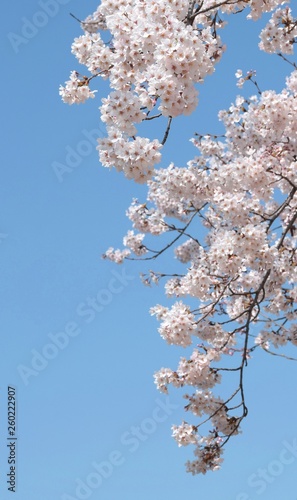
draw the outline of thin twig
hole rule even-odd
[[[288,360],[297,361],[297,358],[290,357],[284,354],[279,354],[269,350],[270,349],[265,348],[263,345],[261,346],[264,351],[274,356],[280,357],[284,358]]]
[[[159,115],[150,116],[152,117],[148,116],[146,118],[145,117],[143,121],[150,120],[154,120],[152,119],[158,118],[162,116],[162,113],[157,114]]]
[[[161,143],[163,146],[166,143],[169,133],[171,125],[172,119],[171,115],[168,120],[167,128],[166,129],[163,139]]]
[[[80,23],[82,24],[83,22],[76,17],[76,16],[71,13],[69,13],[71,17],[72,17]]]
[[[295,62],[292,62],[288,59],[281,53],[277,53],[278,56],[280,57],[286,62],[291,65],[296,69],[297,69],[297,66]]]

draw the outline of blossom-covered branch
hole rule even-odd
[[[109,79],[110,95],[102,99],[101,118],[107,128],[107,137],[97,141],[101,164],[124,172],[128,178],[148,185],[148,196],[144,204],[134,200],[127,213],[133,227],[124,238],[124,250],[108,248],[104,256],[120,264],[126,259],[155,260],[159,255],[173,251],[185,271],[171,275],[152,271],[142,279],[148,285],[166,279],[165,288],[167,296],[176,300],[170,308],[157,304],[151,311],[160,322],[159,333],[166,342],[186,349],[189,357],[182,357],[176,369],[162,368],[154,375],[159,391],[167,393],[170,385],[187,391],[185,409],[193,423],[184,422],[173,427],[173,435],[179,445],[194,444],[194,460],[187,463],[187,470],[195,474],[215,470],[221,466],[224,444],[241,430],[241,423],[248,411],[244,387],[244,374],[256,350],[275,354],[269,347],[279,348],[287,344],[297,345],[297,290],[296,286],[297,268],[296,247],[297,227],[297,63],[290,62],[293,68],[281,92],[260,89],[251,71],[245,76],[239,69],[236,74],[239,88],[248,80],[255,84],[258,93],[249,99],[239,96],[228,110],[220,112],[219,117],[225,128],[223,136],[197,135],[192,141],[196,151],[194,158],[181,168],[173,164],[158,169],[173,118],[191,114],[198,105],[198,87],[213,70],[226,48],[217,32],[225,26],[225,16],[249,9],[248,18],[256,20],[265,12],[271,12],[271,18],[261,34],[260,49],[287,59],[285,55],[292,54],[297,36],[297,22],[285,1],[235,0],[194,2],[189,0],[102,0],[96,12],[80,24],[86,33],[75,40],[72,49],[79,62],[90,70],[90,77],[80,76],[76,71],[59,93],[69,104],[82,102],[95,95],[89,86],[100,77]],[[154,136],[154,122],[163,116],[168,120],[163,138]],[[142,121],[152,126],[152,138],[138,136]],[[231,393],[224,396],[224,379],[232,375],[235,380]],[[158,237],[158,249],[151,247],[151,237]],[[107,31],[109,43],[104,41]]]

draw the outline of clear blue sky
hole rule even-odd
[[[100,259],[101,254],[110,246],[118,247],[129,225],[124,213],[133,197],[145,198],[145,189],[100,166],[92,135],[94,129],[104,130],[99,118],[100,97],[107,93],[107,84],[100,83],[97,99],[80,106],[69,107],[60,101],[58,88],[78,66],[70,51],[70,45],[81,29],[68,12],[82,18],[96,9],[97,1],[63,0],[49,16],[42,1],[4,2],[1,22],[2,93],[0,257],[1,261],[0,298],[1,309],[0,364],[0,498],[20,500],[71,500],[81,498],[97,500],[177,500],[188,497],[197,500],[297,500],[296,363],[258,354],[250,363],[246,383],[249,416],[243,426],[243,435],[232,439],[226,449],[222,471],[194,477],[185,473],[184,462],[193,457],[191,448],[179,449],[171,437],[170,427],[184,419],[182,398],[177,390],[167,398],[157,392],[151,375],[162,366],[175,366],[181,351],[167,346],[157,333],[157,322],[147,312],[156,303],[166,303],[162,288],[148,289],[140,283],[139,272],[145,268],[140,264],[131,262],[119,267]],[[216,119],[217,111],[228,106],[239,92],[235,85],[234,72],[239,69],[257,69],[260,87],[281,89],[288,69],[282,61],[259,52],[257,48],[259,27],[238,14],[223,35],[229,48],[216,72],[201,89],[199,110],[191,118],[176,120],[166,149],[163,166],[174,160],[181,166],[196,153],[188,141],[194,132],[217,132],[221,130]],[[7,437],[7,386],[15,386],[17,393],[17,493],[7,491],[8,456]],[[53,162],[65,163],[69,151],[75,151],[77,165],[59,181],[53,169]],[[172,269],[172,262],[169,255],[153,267],[157,270]],[[97,311],[91,312],[87,301],[98,296]],[[93,486],[85,491],[81,485],[87,482]],[[139,438],[131,435],[140,426]],[[52,348],[53,338],[61,347]],[[28,22],[39,25],[30,30]],[[98,485],[98,469],[103,483]],[[45,352],[49,359],[39,358]]]

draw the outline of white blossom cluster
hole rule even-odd
[[[284,2],[273,0],[262,2],[256,0],[232,2],[219,2],[218,8],[213,0],[204,0],[202,10],[189,0],[151,0],[150,2],[142,0],[102,0],[96,11],[80,24],[85,33],[73,41],[72,51],[79,63],[85,65],[92,76],[88,78],[73,71],[64,87],[60,85],[60,94],[63,100],[69,104],[85,102],[86,99],[94,97],[94,91],[90,90],[91,80],[99,76],[108,80],[112,90],[107,98],[102,98],[101,117],[107,128],[108,139],[100,139],[98,148],[100,161],[106,167],[114,167],[136,182],[143,183],[153,177],[155,165],[159,163],[161,156],[160,152],[161,144],[156,139],[152,142],[147,138],[137,137],[137,129],[135,125],[155,117],[151,113],[155,111],[166,117],[174,118],[182,114],[190,115],[198,105],[198,92],[195,84],[203,82],[206,76],[212,73],[225,48],[218,34],[218,29],[226,26],[217,15],[219,6],[223,13],[232,14],[249,7],[251,11],[249,17],[256,19],[264,12],[271,11]],[[291,51],[296,31],[289,8],[283,11],[277,10],[262,35],[261,48],[267,51],[278,50]],[[279,44],[286,38],[285,47]]]
[[[296,252],[297,231],[294,224],[297,219],[297,70],[293,72],[286,80],[286,86],[282,92],[267,91],[249,100],[240,98],[226,111],[219,113],[226,129],[224,143],[207,136],[193,142],[201,153],[182,168],[172,164],[166,169],[160,169],[149,183],[148,201],[144,204],[134,203],[127,213],[136,228],[154,234],[154,230],[147,221],[150,214],[159,214],[164,225],[173,218],[188,224],[194,217],[199,218],[208,231],[203,242],[197,241],[188,227],[185,232],[189,237],[174,250],[177,259],[189,265],[183,276],[169,278],[165,286],[168,297],[193,297],[200,305],[193,310],[179,299],[170,309],[158,304],[150,311],[161,321],[159,333],[168,343],[188,348],[197,336],[204,342],[199,349],[195,348],[189,359],[182,357],[175,371],[164,367],[155,374],[155,382],[160,391],[167,393],[169,385],[176,387],[195,387],[199,390],[192,396],[188,396],[189,404],[185,408],[195,416],[208,415],[213,427],[211,435],[198,439],[198,427],[191,424],[174,426],[174,436],[179,445],[196,443],[195,460],[187,464],[187,469],[194,473],[216,470],[222,461],[222,444],[227,437],[238,434],[242,417],[229,411],[221,398],[215,397],[211,390],[221,382],[220,364],[223,354],[233,360],[237,351],[247,360],[250,356],[242,341],[253,323],[261,319],[263,325],[248,349],[278,347],[288,343],[297,344],[296,321],[297,317],[296,304],[297,259]],[[141,221],[135,215],[138,211],[142,214]],[[210,440],[205,445],[204,438]]]
[[[192,343],[191,335],[195,334],[196,330],[195,320],[194,316],[186,306],[181,302],[176,302],[169,311],[167,308],[162,308],[161,313],[159,307],[157,306],[151,309],[151,314],[156,314],[158,318],[163,319],[159,330],[160,335],[170,344],[180,345],[186,347]]]
[[[179,447],[180,446],[186,446],[189,444],[195,444],[197,443],[197,439],[195,426],[187,424],[188,423],[184,422],[179,426],[172,426],[172,435],[177,442]]]
[[[261,40],[259,47],[266,52],[271,53],[275,53],[280,52],[286,54],[293,54],[293,45],[297,39],[297,27],[296,22],[293,17],[291,9],[288,6],[284,9],[277,9],[268,23],[261,33]]]
[[[85,65],[92,75],[92,80],[96,75],[108,79],[112,90],[108,97],[102,99],[101,118],[107,125],[108,139],[99,141],[100,162],[105,166],[114,166],[119,170],[123,170],[127,177],[142,183],[153,176],[153,168],[160,160],[160,154],[151,155],[151,149],[159,148],[155,140],[152,144],[145,138],[135,138],[137,131],[135,124],[151,117],[150,113],[155,110],[168,117],[175,117],[182,114],[188,115],[196,108],[198,101],[198,94],[195,84],[202,82],[207,75],[213,72],[215,63],[220,59],[223,49],[220,39],[203,16],[197,16],[190,23],[184,22],[188,12],[188,2],[184,0],[163,1],[159,0],[146,1],[140,0],[120,1],[102,0],[96,12],[80,24],[86,33],[75,39],[71,50],[80,63]],[[71,79],[64,87],[60,86],[60,93],[64,101],[71,104],[83,102],[89,97],[93,97],[93,92],[89,90],[90,80],[73,80],[73,73]],[[106,44],[99,31],[109,32],[110,41]],[[140,147],[142,154],[137,155]],[[143,160],[148,155],[148,161]]]
[[[153,235],[159,235],[167,231],[168,228],[164,221],[162,213],[152,207],[148,208],[146,203],[141,205],[135,198],[127,211],[127,215],[132,222],[134,227],[140,231],[145,233],[149,233]]]
[[[216,437],[208,437],[207,439],[203,438],[201,439],[199,444],[194,451],[194,453],[197,457],[197,459],[191,462],[189,461],[186,463],[187,471],[195,475],[200,473],[204,474],[210,470],[215,471],[221,469],[221,464],[223,460],[221,456],[222,454],[221,439]]]
[[[72,71],[70,76],[70,80],[66,83],[65,87],[60,86],[59,92],[63,99],[63,101],[69,104],[78,103],[84,103],[87,99],[95,97],[95,91],[91,91],[88,85],[89,81],[87,77],[81,77],[76,71]]]
[[[96,12],[80,24],[86,33],[75,40],[72,49],[79,62],[87,67],[92,76],[88,78],[73,71],[70,81],[60,91],[63,101],[73,104],[95,96],[89,87],[96,77],[108,78],[111,90],[110,95],[102,99],[101,116],[107,128],[107,137],[99,140],[98,150],[101,164],[123,172],[128,178],[149,185],[146,203],[134,200],[127,212],[134,228],[124,236],[124,250],[107,249],[105,257],[117,263],[133,257],[154,259],[166,250],[173,250],[176,258],[185,266],[183,274],[170,275],[165,285],[166,296],[179,299],[170,308],[158,304],[150,310],[160,322],[159,333],[166,342],[189,351],[194,340],[194,348],[189,356],[181,358],[175,370],[163,367],[155,375],[155,383],[161,392],[168,393],[168,386],[195,389],[194,394],[185,394],[188,403],[184,408],[191,416],[202,420],[198,425],[186,422],[172,428],[178,446],[195,445],[194,460],[186,464],[188,472],[195,474],[220,469],[224,444],[240,431],[240,425],[247,412],[243,383],[243,373],[255,349],[271,350],[290,344],[297,345],[297,252],[297,70],[292,71],[282,92],[267,90],[247,99],[239,95],[229,109],[220,112],[219,117],[225,128],[224,137],[196,136],[192,141],[196,149],[196,156],[182,168],[173,164],[156,170],[170,127],[171,119],[181,114],[189,115],[198,104],[197,84],[213,71],[224,50],[218,31],[226,24],[220,20],[219,11],[229,15],[250,8],[248,17],[256,20],[265,12],[272,12],[270,20],[261,33],[260,49],[270,53],[292,54],[297,35],[297,22],[285,1],[271,0],[205,1],[201,3],[186,0],[102,0]],[[137,132],[144,120],[153,122],[160,115],[166,116],[168,123],[163,140],[140,137]],[[214,395],[222,379],[223,370],[230,370],[238,379],[238,387],[229,398]],[[161,237],[166,232],[166,242],[163,248],[149,252],[144,235]],[[239,69],[236,74],[239,88],[248,80],[254,82],[255,75],[252,71],[245,75]],[[150,278],[143,278],[144,283],[159,282],[164,275],[150,271]],[[203,424],[212,427],[204,436]],[[228,367],[221,366],[224,358]],[[188,306],[183,298],[190,298]]]
[[[211,362],[220,360],[220,354],[217,350],[209,349],[206,355],[196,349],[195,349],[188,360],[182,357],[175,372],[167,368],[163,368],[154,374],[155,382],[160,391],[166,394],[168,393],[168,385],[171,384],[175,387],[194,386],[206,390],[211,388],[221,381],[221,375],[211,367]],[[187,344],[179,343],[179,345],[186,347]]]
[[[160,162],[161,158],[161,153],[159,152],[161,145],[157,139],[150,141],[148,138],[136,137],[135,140],[131,140],[124,134],[113,127],[108,128],[108,137],[99,140],[100,146],[98,147],[100,160],[102,165],[111,167],[115,166],[118,171],[123,171],[128,179],[133,179],[139,183],[145,183],[148,178],[152,177],[154,170],[154,165]]]
[[[145,254],[147,251],[146,247],[144,246],[142,242],[144,238],[144,234],[139,233],[135,235],[133,230],[130,230],[124,238],[123,241],[124,245],[130,249],[131,249],[134,254],[138,256]]]

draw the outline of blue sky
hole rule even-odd
[[[170,427],[184,419],[183,401],[178,391],[172,391],[168,399],[157,392],[151,375],[162,366],[175,366],[182,351],[167,346],[157,333],[158,324],[147,312],[156,303],[166,304],[162,286],[151,289],[142,286],[138,273],[151,267],[130,261],[119,267],[99,258],[109,246],[121,247],[122,237],[130,226],[124,214],[133,197],[145,198],[145,188],[128,181],[121,175],[100,167],[93,137],[104,132],[99,116],[100,97],[107,94],[107,85],[100,81],[97,98],[81,106],[67,106],[60,101],[57,88],[68,78],[71,69],[80,69],[70,51],[72,40],[80,34],[80,27],[68,13],[84,18],[96,8],[97,1],[61,0],[55,3],[50,17],[46,12],[46,2],[30,0],[24,2],[6,2],[2,7],[1,45],[3,74],[1,80],[2,91],[1,178],[0,254],[2,264],[0,286],[1,322],[0,353],[0,498],[6,500],[14,495],[7,490],[8,457],[7,436],[7,386],[15,386],[17,395],[17,491],[13,497],[17,500],[71,500],[81,498],[96,500],[176,500],[193,497],[197,500],[297,500],[296,364],[258,353],[251,362],[245,379],[249,416],[243,424],[243,434],[231,440],[225,451],[225,460],[222,471],[194,477],[185,473],[184,462],[193,457],[191,448],[179,449],[171,437]],[[257,69],[260,87],[281,89],[289,69],[281,59],[260,53],[257,46],[260,27],[237,14],[223,36],[229,48],[216,71],[200,90],[200,106],[193,117],[175,120],[164,154],[163,167],[172,161],[181,166],[196,153],[188,141],[195,132],[221,132],[216,117],[218,111],[230,105],[240,91],[236,88],[234,74],[237,69]],[[55,162],[65,163],[70,153],[74,167],[59,180],[54,170]],[[155,270],[173,269],[173,262],[170,255],[153,264]],[[99,485],[97,470],[103,480]]]

